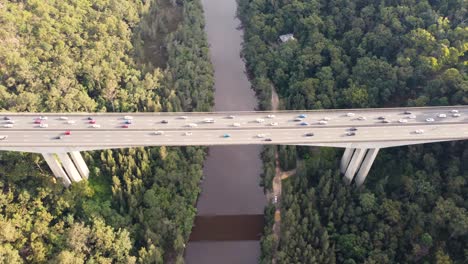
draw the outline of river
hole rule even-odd
[[[202,184],[202,192],[197,205],[199,215],[254,215],[262,214],[266,203],[266,198],[259,184],[262,165],[260,157],[261,146],[217,146],[209,148],[209,154],[204,165],[204,171],[205,179]],[[245,73],[245,66],[240,56],[242,37],[242,31],[238,29],[241,22],[235,17],[237,5],[235,0],[202,0],[205,14],[206,30],[210,47],[211,58],[215,71],[215,111],[248,110],[254,110],[257,105],[257,100]],[[259,241],[235,241],[207,242],[189,242],[185,254],[186,263],[193,264],[241,264],[258,263],[260,252]]]

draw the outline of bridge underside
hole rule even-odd
[[[383,141],[377,142],[359,142],[337,143],[290,144],[293,145],[331,147],[346,148],[341,160],[340,169],[344,176],[345,181],[349,183],[353,182],[358,186],[362,185],[378,153],[381,148],[396,147],[398,146],[450,141],[445,139],[444,140],[416,141],[399,141],[387,142]],[[89,174],[89,170],[79,151],[87,151],[107,149],[117,149],[138,146],[130,146],[122,145],[120,146],[96,147],[92,146],[70,147],[1,147],[0,150],[36,153],[42,154],[55,177],[61,180],[65,186],[69,186],[73,182],[77,182],[88,178]],[[274,141],[268,144],[274,144]]]

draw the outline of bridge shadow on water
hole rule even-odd
[[[218,216],[196,216],[194,225],[189,241],[225,241],[256,240],[260,240],[264,225],[264,215],[220,215]]]

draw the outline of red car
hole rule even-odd
[[[36,124],[41,124],[42,122],[42,120],[38,119],[37,119],[33,122]]]
[[[67,130],[69,131],[65,131],[65,135],[71,135],[71,131]]]
[[[128,124],[124,124],[123,126],[122,124],[122,128],[129,128],[129,125]]]
[[[96,120],[91,120],[90,119],[89,124],[96,124]]]

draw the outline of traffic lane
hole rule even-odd
[[[52,146],[93,146],[116,145],[182,145],[218,145],[241,144],[287,144],[333,142],[339,143],[354,142],[377,141],[416,140],[461,139],[468,139],[468,126],[446,125],[442,126],[433,125],[424,127],[416,126],[392,127],[381,128],[375,127],[367,127],[363,129],[358,129],[355,136],[347,136],[348,129],[339,128],[303,129],[277,129],[266,132],[260,129],[244,130],[223,130],[191,131],[192,135],[187,135],[182,131],[167,131],[162,135],[154,135],[154,131],[122,131],[109,133],[104,131],[76,131],[68,136],[60,131],[48,131],[42,130],[27,134],[8,132],[0,134],[8,136],[7,140],[0,140],[0,146],[39,146],[43,145]],[[419,134],[414,132],[418,129],[423,129],[425,133]],[[306,136],[307,133],[313,133],[313,136]],[[271,142],[264,140],[271,137]],[[226,133],[230,137],[223,138]],[[264,134],[260,138],[258,134]],[[56,138],[62,135],[62,139]]]
[[[434,118],[436,123],[450,123],[463,121],[468,122],[468,115],[463,115],[460,117],[452,117],[449,113],[446,118],[440,118],[435,115],[441,111],[432,113],[424,112],[412,112],[416,115],[416,119],[410,119],[409,116],[402,113],[396,113],[383,115],[376,113],[364,115],[357,115],[350,117],[345,114],[338,115],[308,116],[296,122],[294,120],[298,115],[285,114],[275,115],[275,118],[269,118],[264,115],[257,115],[237,116],[233,119],[228,119],[225,116],[219,119],[213,118],[215,123],[205,123],[203,118],[209,118],[205,116],[182,119],[178,116],[171,119],[165,118],[170,123],[166,124],[161,123],[163,119],[158,119],[154,117],[148,117],[134,116],[129,127],[141,129],[158,128],[179,128],[188,127],[192,124],[196,124],[197,128],[212,127],[216,128],[231,127],[236,123],[243,127],[249,127],[256,128],[272,126],[285,127],[291,127],[296,126],[303,122],[310,124],[319,124],[319,121],[327,119],[328,125],[342,125],[351,126],[377,124],[386,125],[377,117],[384,116],[393,123],[397,123],[401,119],[409,123],[427,123],[426,118]],[[93,125],[86,115],[79,118],[69,118],[69,120],[62,120],[58,118],[50,118],[42,122],[47,124],[49,128],[40,128],[40,125],[34,123],[34,119],[22,117],[16,118],[13,128],[26,129],[62,129],[89,128]],[[94,118],[94,122],[102,128],[111,129],[118,129],[127,124],[123,117],[109,116],[98,116]],[[8,120],[3,120],[2,125],[8,124]],[[359,120],[360,116],[365,117],[365,120]],[[263,119],[263,122],[257,122],[257,119]],[[73,124],[68,124],[72,120],[76,122]]]

